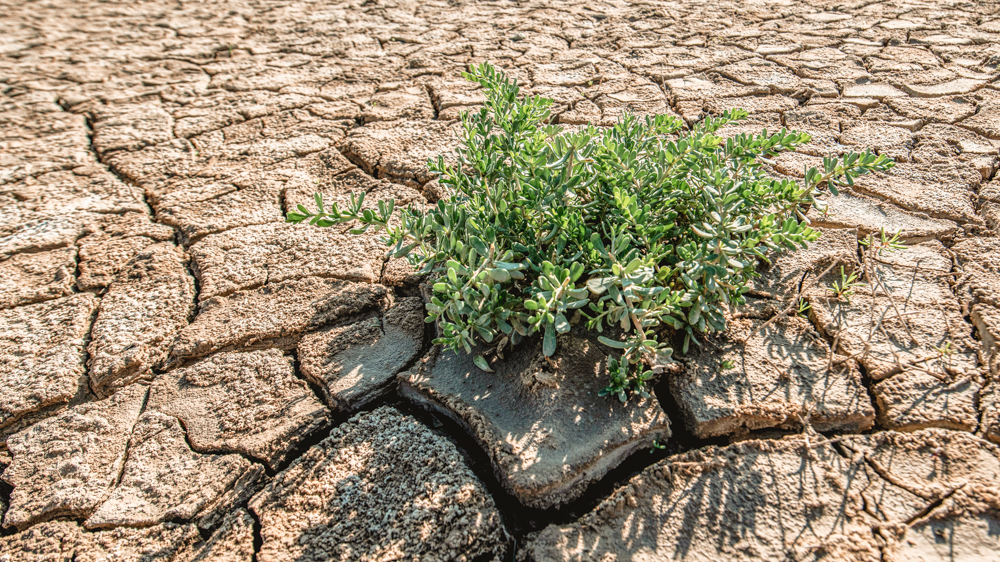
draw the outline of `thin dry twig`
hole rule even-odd
[[[836,266],[842,262],[838,258],[818,276],[807,284],[805,280],[808,273],[804,274],[802,282],[796,296],[789,305],[770,319],[751,331],[750,335],[769,326],[775,322],[780,318],[786,316],[799,302],[802,295],[808,286],[816,283],[832,270]]]

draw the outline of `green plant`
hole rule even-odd
[[[810,303],[806,299],[800,298],[798,304],[796,315],[803,318],[807,318],[808,312],[811,308]]]
[[[943,357],[948,357],[954,355],[956,352],[953,346],[953,342],[949,340],[944,342],[941,346],[931,346]]]
[[[879,238],[875,237],[874,233],[869,234],[868,236],[859,240],[859,244],[873,250],[879,255],[885,252],[891,252],[906,247],[900,240],[901,231],[897,231],[890,236],[883,227],[880,229]]]
[[[805,214],[810,206],[822,209],[821,188],[851,183],[858,174],[891,168],[892,160],[868,152],[823,159],[823,170],[808,169],[803,183],[767,176],[760,161],[810,141],[808,134],[785,131],[721,138],[715,134],[723,125],[746,117],[741,109],[706,118],[686,132],[680,119],[664,115],[649,117],[623,116],[613,128],[586,126],[570,133],[549,123],[551,100],[536,96],[520,98],[517,83],[485,63],[462,75],[482,86],[486,101],[481,111],[462,114],[457,167],[446,164],[442,156],[428,164],[454,195],[429,209],[405,208],[394,217],[394,201],[379,201],[376,208],[365,207],[363,193],[341,209],[335,203],[326,209],[319,194],[315,212],[300,206],[286,220],[326,226],[357,221],[354,233],[385,228],[393,257],[405,257],[421,272],[435,277],[427,322],[437,321],[440,335],[434,342],[454,351],[477,349],[476,365],[488,370],[488,357],[530,335],[541,334],[543,354],[550,357],[557,349],[557,337],[584,319],[589,328],[604,333],[597,339],[618,354],[607,361],[611,384],[603,391],[624,401],[631,392],[646,396],[651,378],[671,361],[675,334],[684,353],[699,334],[725,329],[723,306],[741,305],[758,261],[775,251],[795,249],[818,237]]]
[[[850,301],[850,296],[854,294],[853,288],[863,286],[864,282],[858,282],[858,274],[853,271],[848,275],[842,265],[840,271],[840,280],[831,282],[827,290],[834,295],[838,299],[842,298],[849,303]]]

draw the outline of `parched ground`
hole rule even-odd
[[[129,2],[4,0],[0,19],[0,562],[45,560],[270,561],[339,560],[1000,560],[1000,179],[1000,5],[990,2],[801,1],[628,3],[620,2],[315,2],[311,1]],[[725,134],[794,128],[812,134],[814,142],[773,162],[774,174],[796,177],[827,155],[870,147],[898,161],[891,174],[864,178],[812,219],[825,235],[809,249],[763,264],[746,309],[732,312],[729,329],[684,358],[683,370],[660,383],[656,397],[623,405],[600,397],[604,351],[582,331],[567,334],[554,361],[545,362],[529,341],[490,376],[477,372],[468,359],[432,350],[417,278],[386,255],[378,236],[283,224],[284,212],[322,192],[329,201],[360,193],[421,205],[443,195],[425,165],[428,158],[452,152],[458,115],[483,101],[459,71],[484,60],[506,69],[529,92],[555,99],[555,122],[612,124],[622,112],[676,114],[690,124],[731,107],[747,108],[751,117]],[[825,290],[841,271],[857,271],[865,283],[843,298]],[[906,247],[892,252],[858,242],[883,229],[899,233]]]

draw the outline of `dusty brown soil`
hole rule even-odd
[[[635,3],[615,2],[311,2],[305,1],[5,1],[0,9],[0,486],[0,560],[378,560],[1000,560],[1000,219],[1000,5],[988,2],[802,1]],[[724,134],[791,128],[811,133],[814,142],[773,162],[773,173],[797,178],[823,156],[869,147],[899,162],[891,174],[864,178],[812,219],[825,235],[811,248],[762,265],[746,309],[731,313],[729,329],[684,358],[683,370],[660,382],[654,397],[624,405],[595,396],[604,382],[600,350],[579,333],[570,334],[551,363],[527,343],[494,375],[479,374],[466,358],[434,352],[421,313],[419,279],[386,254],[377,236],[284,224],[282,215],[320,190],[329,202],[362,193],[403,203],[430,204],[444,194],[425,162],[456,147],[455,120],[483,99],[458,73],[483,60],[505,68],[529,92],[553,98],[558,124],[611,124],[623,112],[676,114],[689,123],[731,107],[747,108],[750,120],[726,128]],[[867,281],[846,299],[825,290],[842,266]],[[899,232],[907,247],[890,253],[858,244],[879,229]]]

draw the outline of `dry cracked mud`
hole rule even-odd
[[[0,277],[0,562],[48,560],[466,560],[1000,560],[1000,178],[1000,8],[994,3],[805,0],[693,2],[415,2],[410,0],[127,3],[12,0],[0,12]],[[663,376],[653,397],[625,405],[596,395],[603,383],[600,345],[572,333],[548,363],[530,341],[485,375],[464,358],[438,352],[422,319],[421,277],[385,252],[378,235],[284,224],[282,215],[320,194],[341,204],[360,194],[423,207],[447,194],[425,165],[440,153],[453,163],[460,113],[481,108],[485,98],[459,72],[487,60],[516,77],[526,92],[552,98],[555,123],[611,125],[624,112],[679,115],[687,124],[738,105],[752,114],[724,135],[797,128],[814,140],[770,165],[775,176],[797,178],[824,156],[870,147],[900,163],[892,172],[862,178],[809,217],[824,236],[807,250],[777,256],[751,287],[748,307],[730,312],[730,329],[683,357],[682,369]],[[864,282],[848,295],[829,290],[842,270]],[[882,231],[899,234],[900,249],[877,248]]]

